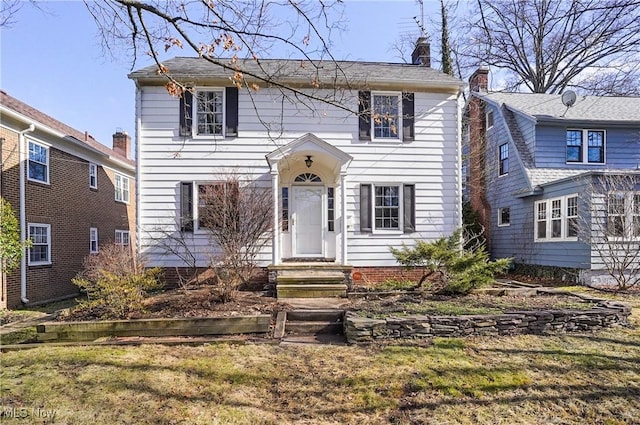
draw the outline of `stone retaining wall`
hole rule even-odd
[[[592,310],[572,310],[566,309],[552,310],[518,311],[504,314],[482,315],[464,315],[458,316],[418,315],[403,317],[389,317],[385,319],[372,319],[359,316],[352,312],[346,312],[344,326],[345,335],[349,343],[370,342],[375,340],[404,339],[483,335],[545,334],[559,332],[589,331],[617,325],[627,326],[631,310],[628,305],[613,301],[600,301]]]

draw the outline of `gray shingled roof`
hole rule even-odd
[[[251,80],[250,74],[284,83],[295,83],[311,86],[313,80],[322,86],[349,85],[355,88],[365,86],[374,86],[443,87],[458,89],[465,85],[462,81],[429,67],[410,64],[349,61],[314,61],[271,59],[257,61],[248,59],[238,61],[238,67],[244,73],[247,80]],[[182,81],[227,80],[233,75],[233,71],[211,63],[201,58],[187,57],[177,57],[162,62],[172,76]],[[129,78],[150,83],[163,79],[157,74],[157,66],[149,66],[130,73]],[[224,62],[233,68],[230,62]]]
[[[124,162],[130,165],[134,165],[136,161],[129,159],[117,152],[102,144],[96,140],[90,135],[75,129],[29,105],[11,96],[4,91],[0,91],[0,104],[26,117],[76,140],[81,143],[108,156],[115,157]]]
[[[561,101],[561,95],[524,93],[492,93],[480,96],[514,110],[521,111],[538,119],[577,120],[587,120],[617,122],[637,122],[640,127],[640,97],[612,97],[590,96],[578,96],[574,105],[568,109]]]

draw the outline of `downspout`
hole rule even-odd
[[[27,237],[26,220],[26,182],[25,177],[26,165],[26,147],[25,143],[26,139],[24,135],[27,133],[35,131],[35,126],[32,122],[27,129],[19,132],[18,151],[19,149],[19,170],[20,174],[19,185],[19,193],[20,229],[21,241],[25,241]],[[27,297],[26,264],[26,257],[23,252],[21,259],[21,280],[21,301],[25,304],[30,303]]]

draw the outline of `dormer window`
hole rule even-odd
[[[566,163],[605,164],[605,130],[568,129],[566,133]]]

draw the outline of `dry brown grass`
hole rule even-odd
[[[591,334],[542,337],[529,335],[497,338],[437,339],[429,346],[376,346],[220,345],[197,347],[168,347],[152,345],[137,347],[108,347],[42,348],[1,354],[1,404],[4,412],[13,407],[31,412],[38,408],[56,411],[55,423],[72,424],[474,424],[637,424],[640,417],[640,330],[636,328],[618,328]],[[640,297],[634,297],[634,322],[640,325]],[[4,417],[7,423],[26,423]]]

